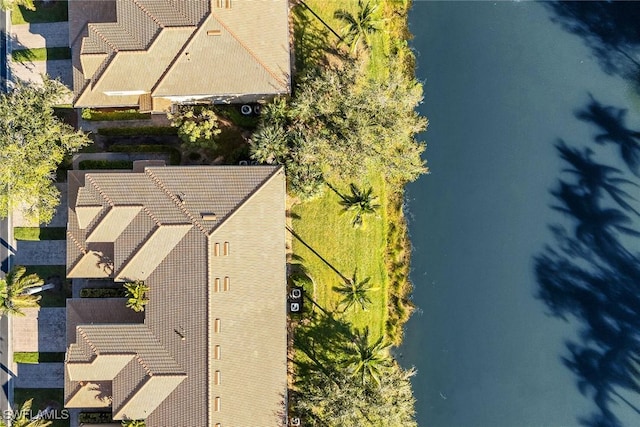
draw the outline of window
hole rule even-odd
[[[221,398],[219,397],[215,397],[214,406],[214,411],[216,412],[220,412],[221,408]]]
[[[221,359],[221,349],[220,345],[216,345],[214,349],[214,359],[219,360]]]
[[[220,371],[218,370],[216,370],[214,374],[214,385],[220,385],[221,377]]]
[[[223,254],[224,256],[228,256],[229,254],[229,242],[224,242],[224,250]]]
[[[214,283],[214,292],[220,292],[220,280],[219,278],[215,278]]]
[[[218,318],[216,318],[214,322],[214,329],[215,333],[220,333],[221,324],[221,320]]]
[[[224,291],[229,291],[230,289],[230,279],[227,275],[224,279]]]
[[[215,243],[214,248],[214,256],[219,256],[220,254],[220,245],[219,243]]]

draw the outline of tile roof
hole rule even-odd
[[[140,173],[70,173],[69,192],[68,258],[72,277],[78,277],[75,269],[99,242],[87,242],[86,235],[108,220],[109,209],[130,205],[134,199],[142,208],[124,229],[114,228],[117,238],[105,237],[113,247],[113,276],[118,280],[143,277],[150,288],[143,324],[85,324],[74,314],[77,327],[72,337],[69,331],[65,393],[67,405],[104,404],[104,400],[96,399],[96,385],[86,386],[111,377],[109,393],[114,418],[145,418],[147,426],[202,426],[207,425],[280,426],[286,383],[286,298],[284,240],[285,200],[284,175],[281,167],[261,166],[203,166],[199,167],[148,167]],[[92,199],[85,192],[100,202],[104,209],[85,229],[78,227],[77,204]],[[224,402],[221,410],[215,406],[216,397]],[[252,411],[246,411],[246,402],[252,402]],[[78,311],[72,303],[69,310]]]
[[[290,59],[288,0],[255,1],[251,0],[116,0],[116,22],[92,22],[90,14],[76,13],[73,9],[87,7],[76,1],[70,3],[70,15],[79,18],[70,20],[72,27],[70,34],[83,34],[82,28],[86,28],[85,38],[71,41],[74,67],[75,106],[82,107],[133,106],[141,102],[139,97],[150,94],[152,98],[182,100],[189,98],[228,99],[241,95],[260,97],[290,92]],[[151,106],[164,104],[152,101]]]

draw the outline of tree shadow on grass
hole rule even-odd
[[[571,147],[561,140],[556,146],[559,155],[568,164],[551,193],[556,203],[552,208],[562,213],[570,222],[566,225],[550,225],[556,241],[535,257],[535,274],[539,284],[538,297],[547,305],[551,314],[566,321],[573,319],[579,322],[579,337],[566,343],[567,352],[562,358],[562,362],[576,377],[579,391],[593,401],[597,410],[593,413],[578,419],[581,425],[589,427],[622,427],[618,412],[621,407],[638,415],[637,422],[640,423],[640,409],[624,396],[640,392],[640,280],[640,233],[638,229],[640,218],[629,191],[638,186],[636,165],[621,148],[617,152],[628,167],[624,170],[598,161],[593,151],[588,146],[579,148]],[[625,128],[623,110],[603,106],[592,98],[586,108],[578,112],[577,117],[595,125],[606,133],[596,137],[594,142],[636,143],[636,132]]]

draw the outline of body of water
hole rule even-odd
[[[549,7],[533,2],[415,2],[409,19],[418,63],[417,77],[425,82],[425,101],[420,110],[431,121],[424,137],[431,173],[408,187],[407,215],[414,250],[412,260],[414,300],[419,309],[407,325],[401,359],[404,366],[417,366],[418,374],[414,381],[420,427],[506,427],[616,425],[584,420],[600,410],[587,386],[584,396],[577,387],[579,379],[563,360],[569,353],[567,341],[581,341],[581,322],[570,317],[566,322],[550,315],[551,308],[537,296],[541,286],[534,272],[537,257],[555,240],[548,226],[568,220],[550,206],[557,205],[550,190],[557,187],[564,165],[554,145],[560,138],[577,146],[592,145],[597,129],[576,118],[576,112],[594,102],[628,108],[634,104],[633,91],[624,79],[606,73],[583,40],[552,21]],[[618,399],[611,404],[621,425],[640,425],[640,416]]]

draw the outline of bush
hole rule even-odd
[[[80,294],[81,298],[122,298],[126,297],[126,292],[124,288],[82,288]]]
[[[79,163],[79,170],[104,169],[133,169],[133,161],[125,160],[117,160],[113,161],[101,160],[84,160]]]
[[[167,115],[173,127],[177,128],[179,137],[187,147],[194,148],[199,148],[216,149],[216,136],[220,134],[219,123],[216,113],[211,109],[201,106],[177,106],[176,111]]]
[[[82,109],[82,117],[84,120],[95,121],[137,120],[151,120],[151,113],[140,113],[139,111],[131,109],[127,110],[111,111],[98,111],[90,109]]]
[[[170,154],[170,165],[179,165],[181,162],[181,153],[177,148],[169,146],[163,145],[135,145],[118,144],[112,145],[109,149],[109,151],[114,152],[136,152],[159,153],[166,153]]]
[[[78,420],[80,424],[84,423],[89,424],[106,424],[113,423],[112,414],[108,412],[81,412],[78,417]]]
[[[97,132],[99,135],[108,136],[143,136],[166,135],[177,135],[177,129],[171,127],[159,126],[143,126],[141,127],[125,127],[103,128],[99,128]]]

